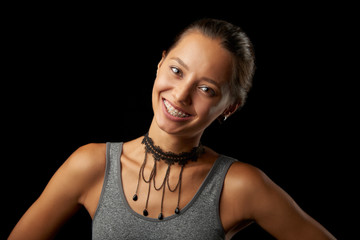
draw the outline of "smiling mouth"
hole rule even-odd
[[[163,99],[163,101],[167,111],[171,116],[179,118],[186,118],[191,116],[191,115],[181,111],[170,104],[170,102],[169,102],[165,99]]]

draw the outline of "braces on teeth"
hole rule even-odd
[[[170,114],[175,117],[180,117],[182,118],[187,117],[191,116],[181,111],[174,108],[170,103],[165,100],[164,99],[164,103],[169,114]]]

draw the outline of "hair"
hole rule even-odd
[[[232,102],[232,104],[239,104],[241,108],[244,104],[248,93],[252,85],[252,81],[255,69],[255,58],[253,46],[250,40],[244,31],[239,27],[223,20],[206,18],[204,19],[198,20],[192,23],[180,32],[176,37],[166,52],[170,52],[178,43],[181,39],[189,33],[198,32],[212,39],[219,39],[223,48],[229,51],[233,56],[233,71],[232,76],[229,82],[229,86]]]

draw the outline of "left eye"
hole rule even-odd
[[[207,87],[200,87],[201,90],[205,92],[208,92],[210,89]]]
[[[201,86],[200,88],[199,86],[199,89],[206,93],[210,94],[211,96],[215,95],[214,89],[213,91],[211,88],[205,86]]]

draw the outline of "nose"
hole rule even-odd
[[[174,86],[172,93],[174,100],[178,103],[182,105],[191,105],[192,101],[191,96],[193,91],[193,83],[192,85],[191,81],[186,81],[184,78],[183,80]]]

